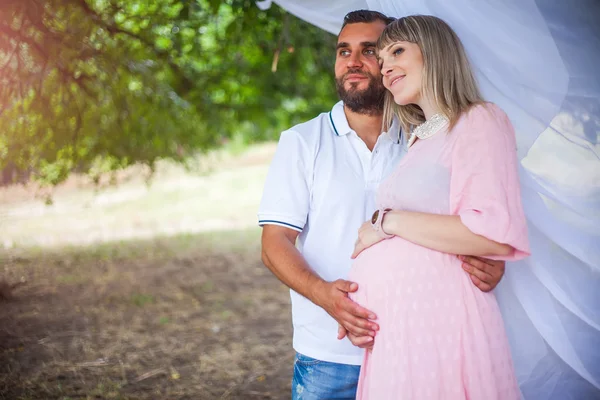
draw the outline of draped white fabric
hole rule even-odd
[[[529,223],[532,256],[523,261],[507,265],[507,272],[496,292],[505,319],[523,397],[527,400],[600,399],[600,144],[600,0],[452,0],[351,0],[306,0],[302,1],[276,0],[279,5],[295,15],[334,34],[338,34],[344,14],[360,8],[376,10],[397,17],[414,14],[427,14],[441,17],[453,27],[463,42],[474,67],[485,98],[499,105],[507,112],[516,128],[521,168],[523,202]],[[271,2],[263,1],[261,5],[266,8]]]

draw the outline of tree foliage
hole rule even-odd
[[[219,144],[233,135],[242,135],[250,141],[274,137],[282,129],[327,109],[334,100],[332,72],[335,40],[332,36],[292,16],[275,6],[265,11],[258,9],[252,0],[52,0],[0,0],[0,170],[8,168],[23,171],[48,184],[58,184],[74,171],[95,174],[140,162],[152,165],[160,158],[183,160],[190,155]]]

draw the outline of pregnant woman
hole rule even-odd
[[[353,257],[356,257],[349,279],[360,284],[352,299],[377,314],[380,327],[371,350],[366,351],[358,388],[357,399],[440,399],[505,400],[518,399],[519,395],[502,318],[493,293],[484,293],[472,285],[468,274],[463,271],[455,254],[469,254],[493,259],[514,260],[526,257],[529,253],[526,224],[521,204],[517,167],[516,142],[513,128],[506,114],[498,107],[482,99],[460,40],[444,21],[430,16],[410,16],[395,21],[386,28],[378,43],[384,85],[389,90],[384,120],[384,124],[398,117],[404,132],[410,132],[409,152],[378,190],[378,211],[361,227]]]

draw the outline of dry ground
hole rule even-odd
[[[42,252],[9,256],[3,260],[10,282],[25,277],[29,283],[15,290],[13,299],[0,305],[0,399],[279,399],[288,396],[291,370],[290,333],[287,292],[260,263],[256,230],[238,232],[182,236],[143,242],[105,245],[81,249],[63,249],[59,252]]]
[[[202,176],[171,172],[140,194],[140,184],[128,183],[109,191],[114,200],[107,205],[97,198],[108,193],[92,194],[84,186],[58,190],[53,207],[41,209],[27,193],[11,203],[9,195],[0,196],[1,238],[6,248],[0,251],[0,279],[17,282],[24,278],[27,283],[15,289],[11,300],[0,302],[0,399],[289,399],[292,358],[288,292],[260,263],[258,228],[252,226],[268,158],[257,160],[253,152],[244,162],[230,163],[227,168]],[[211,221],[231,229],[211,230]],[[27,205],[38,213],[26,213]],[[114,233],[112,240],[105,236]]]

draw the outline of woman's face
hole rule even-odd
[[[422,96],[422,87],[423,59],[421,51],[417,44],[408,42],[395,42],[382,49],[378,54],[384,86],[392,93],[394,100],[398,105],[419,104]]]

